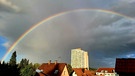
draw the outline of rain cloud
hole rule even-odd
[[[134,37],[135,31],[135,21],[132,19],[127,18],[117,15],[116,15],[112,17],[113,14],[104,12],[100,12],[95,10],[93,11],[86,11],[80,12],[78,11],[70,13],[65,15],[59,16],[46,22],[42,24],[37,28],[30,33],[24,38],[22,40],[16,47],[17,50],[19,55],[29,58],[31,61],[36,62],[46,62],[51,59],[52,60],[57,60],[65,62],[70,63],[70,50],[76,48],[81,48],[89,52],[90,63],[92,67],[109,66],[114,66],[115,60],[115,58],[120,57],[119,55],[123,55],[123,57],[130,56],[125,54],[133,52],[135,50],[134,45],[135,45],[134,41],[135,35]],[[90,21],[94,18],[93,22]],[[101,59],[103,61],[98,61]],[[115,19],[117,20],[115,22],[114,18]],[[58,58],[61,57],[60,59]]]

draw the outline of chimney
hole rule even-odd
[[[81,50],[81,48],[76,48],[79,50]]]
[[[57,60],[55,60],[55,66],[57,64]]]
[[[48,64],[51,64],[51,60],[50,61],[49,59]]]

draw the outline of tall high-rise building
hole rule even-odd
[[[85,68],[89,69],[89,65],[88,52],[87,52],[83,50],[80,49],[82,48],[77,48],[79,49],[72,49],[71,52],[71,64],[72,68]]]

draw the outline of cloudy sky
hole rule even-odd
[[[13,51],[17,51],[17,55],[18,61],[22,58],[26,58],[33,62],[48,62],[48,60],[63,62],[70,63],[70,55],[71,49],[80,48],[89,52],[90,67],[114,67],[116,58],[135,58],[135,19],[134,21],[135,13],[135,0],[54,0],[0,0],[0,56],[1,60],[4,55],[5,55],[7,51],[17,39],[34,25],[43,20],[49,17],[52,17],[49,20],[45,21],[40,25],[29,33],[13,48],[11,52],[5,60],[5,61],[9,61],[10,56]]]

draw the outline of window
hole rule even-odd
[[[64,76],[66,74],[65,70],[64,72]]]
[[[58,70],[56,70],[55,69],[54,74],[58,74]]]
[[[105,69],[105,73],[108,73],[107,69],[106,71]]]

